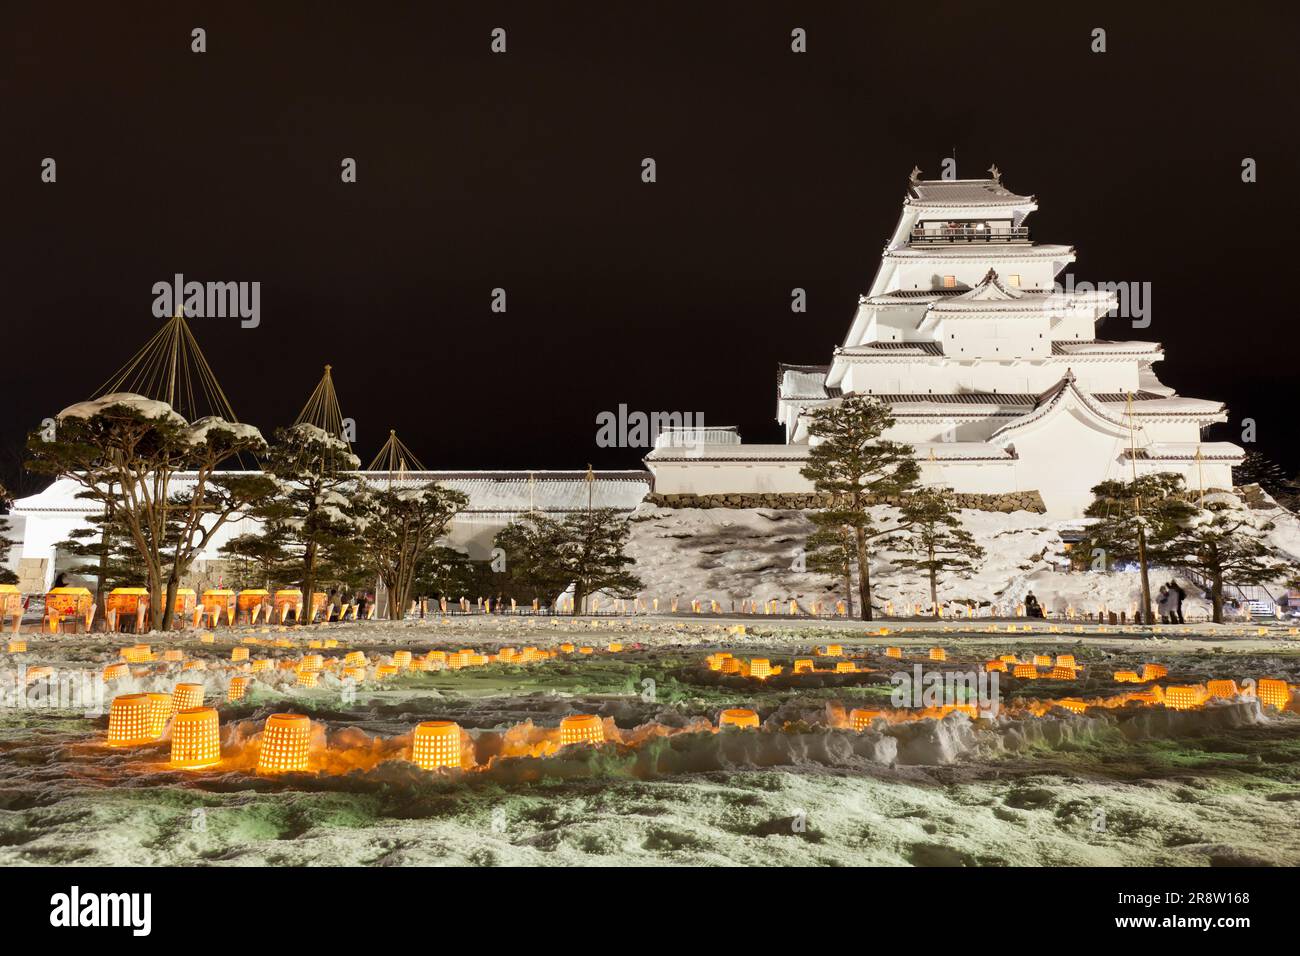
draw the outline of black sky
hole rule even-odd
[[[0,425],[4,479],[21,492],[34,486],[16,475],[21,436],[44,417],[88,396],[154,331],[151,285],[171,277],[262,282],[262,325],[243,331],[235,320],[193,319],[193,327],[240,418],[266,428],[292,421],[328,361],[367,460],[393,427],[431,468],[637,467],[641,451],[595,448],[596,413],[617,408],[702,412],[709,423],[738,425],[747,441],[781,440],[773,418],[777,362],[826,363],[875,271],[914,163],[932,178],[955,147],[960,177],[980,176],[995,161],[1011,189],[1037,195],[1043,207],[1029,221],[1036,239],[1076,245],[1078,279],[1152,282],[1152,327],[1139,333],[1112,319],[1099,335],[1164,341],[1163,380],[1186,394],[1228,401],[1234,420],[1256,418],[1259,448],[1294,470],[1293,230],[1296,225],[1295,16],[1284,6],[1079,5],[796,3],[169,3],[9,5],[0,34],[4,282]],[[789,312],[793,286],[808,289],[809,314]],[[791,28],[807,29],[809,53],[790,53]],[[341,158],[357,158],[359,183],[340,182]],[[190,53],[190,30],[207,29],[208,53]],[[1258,160],[1259,183],[1241,183],[1242,158]],[[489,32],[507,29],[508,53],[492,55]],[[40,183],[40,161],[57,159],[58,183]],[[489,311],[492,288],[507,289],[508,313]],[[640,182],[642,157],[657,160],[658,183]],[[1092,28],[1106,28],[1108,52],[1089,52]],[[1239,424],[1217,434],[1240,441]]]

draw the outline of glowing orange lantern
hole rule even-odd
[[[1052,679],[1065,680],[1072,680],[1076,679],[1076,672],[1074,667],[1068,666],[1053,666],[1050,675]]]
[[[173,663],[182,661],[184,656],[184,652],[177,649],[172,649],[164,652],[164,661]]]
[[[1081,700],[1070,698],[1066,698],[1055,701],[1055,706],[1061,707],[1074,713],[1084,713],[1087,708],[1086,703]]]
[[[1054,664],[1050,655],[1035,655],[1033,661],[1034,665],[1038,667],[1050,667]]]
[[[27,642],[23,640],[12,640],[8,642],[8,653],[23,653],[27,652]]]
[[[834,657],[838,656],[842,656],[843,652],[842,646],[837,644],[830,644],[821,649],[819,652],[822,656]]]
[[[400,669],[410,669],[412,661],[412,655],[410,651],[404,650],[400,650],[393,653],[393,665]]]
[[[106,666],[103,673],[102,678],[106,682],[125,678],[130,675],[128,664],[119,662]]]
[[[249,660],[250,653],[248,647],[244,646],[241,646],[232,648],[231,657],[232,662],[239,662]]]
[[[1036,666],[1032,664],[1016,664],[1013,670],[1013,676],[1017,678],[1036,679],[1038,675]]]
[[[1217,698],[1229,699],[1237,696],[1239,692],[1236,684],[1234,680],[1209,680],[1206,686],[1208,695]]]
[[[318,684],[319,674],[315,671],[309,670],[300,670],[297,675],[296,683],[298,687],[315,688]]]
[[[717,722],[720,728],[731,726],[741,728],[759,728],[759,718],[756,712],[750,709],[740,708],[722,710]]]
[[[598,744],[604,742],[603,724],[599,716],[586,714],[565,716],[562,720],[560,726],[561,745],[567,745],[577,743],[587,743]]]
[[[151,735],[156,739],[162,736],[172,713],[172,695],[164,693],[147,693]]]
[[[998,659],[1003,662],[1009,664],[1015,664],[1019,662],[1018,656],[1014,654],[1007,654],[1005,655],[1001,655]]]
[[[1007,663],[1001,660],[991,660],[985,663],[985,672],[992,672],[997,671],[1003,673],[1007,672]]]
[[[720,671],[725,674],[735,674],[739,672],[741,668],[741,662],[736,658],[729,656],[721,661]]]
[[[608,644],[607,651],[611,653],[617,653],[623,651],[623,645],[620,643],[614,642]]]
[[[349,667],[362,667],[366,666],[366,658],[364,653],[360,651],[352,651],[347,653],[344,659],[344,664]]]
[[[397,666],[385,664],[377,666],[375,670],[375,678],[381,680],[394,676],[399,672]]]
[[[244,676],[236,676],[231,679],[228,689],[227,700],[230,702],[238,702],[244,700],[249,686],[251,682],[251,678]]]
[[[352,679],[355,681],[361,681],[365,679],[367,670],[363,667],[344,667],[342,674],[344,679]]]
[[[148,697],[143,693],[117,696],[113,699],[110,709],[107,742],[109,746],[118,747],[135,746],[150,743],[156,739],[151,730]]]
[[[836,673],[855,673],[857,670],[857,666],[855,662],[851,661],[840,661],[836,663],[835,670]]]
[[[891,646],[886,648],[884,653],[887,657],[896,658],[902,658],[902,652],[900,647],[895,647]]]
[[[412,761],[423,770],[432,770],[444,767],[457,768],[461,765],[461,730],[458,724],[448,721],[432,721],[421,723],[415,728],[412,747]]]
[[[1167,668],[1163,665],[1147,663],[1143,665],[1142,678],[1143,682],[1159,679],[1167,676]]]
[[[1205,693],[1202,688],[1195,686],[1180,686],[1170,685],[1164,689],[1163,704],[1168,708],[1178,710],[1187,710],[1198,706],[1204,701]]]
[[[1142,683],[1141,679],[1135,671],[1127,670],[1114,671],[1113,680],[1120,683]]]
[[[575,645],[571,643],[562,643],[559,648],[561,652],[566,653],[573,653],[575,649]]]
[[[256,659],[251,662],[251,673],[258,673],[270,670],[272,666],[272,660],[265,658]]]
[[[30,684],[40,680],[52,678],[54,673],[53,667],[49,666],[35,666],[26,669],[26,682]]]
[[[1260,679],[1257,684],[1257,697],[1262,704],[1274,707],[1281,710],[1287,707],[1291,698],[1290,688],[1285,680],[1271,679]]]
[[[859,709],[855,708],[850,711],[849,719],[852,727],[855,731],[861,731],[868,728],[875,718],[883,716],[883,712],[878,710]]]
[[[195,770],[214,766],[220,762],[219,726],[218,712],[212,708],[194,708],[178,712],[173,718],[171,762],[172,766],[181,769]]]
[[[204,697],[204,685],[197,683],[177,683],[174,688],[172,698],[172,715],[183,710],[198,708],[202,706]]]
[[[1057,666],[1076,667],[1076,661],[1073,654],[1058,654],[1055,662]]]
[[[929,659],[932,661],[946,661],[946,649],[936,647],[929,650]]]
[[[258,773],[303,772],[307,771],[311,726],[307,716],[291,714],[273,714],[267,718],[264,728],[257,766]]]
[[[814,662],[812,659],[796,659],[793,663],[793,673],[797,674],[815,671]]]
[[[236,600],[235,592],[228,589],[218,588],[205,590],[201,597],[201,603],[205,613],[212,617],[214,624],[221,622],[223,618],[229,623],[233,623]]]
[[[771,675],[771,667],[769,659],[757,658],[749,660],[748,673],[750,677],[762,679]]]

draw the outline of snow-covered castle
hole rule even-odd
[[[1152,367],[1165,355],[1156,341],[1098,339],[1097,327],[1118,302],[1115,293],[1062,289],[1057,277],[1076,259],[1072,246],[1033,242],[1026,221],[1038,202],[1004,187],[995,166],[989,179],[925,181],[914,170],[900,217],[868,293],[862,296],[847,335],[826,366],[781,365],[776,415],[786,431],[785,445],[742,444],[735,428],[707,428],[666,433],[645,460],[660,495],[771,494],[809,492],[813,486],[799,474],[809,451],[809,412],[849,394],[869,393],[890,404],[896,423],[884,437],[913,444],[925,484],[946,485],[963,494],[1038,492],[1051,518],[1081,515],[1097,482],[1153,471],[1178,471],[1191,489],[1232,488],[1231,466],[1242,461],[1243,450],[1231,443],[1201,441],[1204,428],[1227,417],[1221,402],[1180,396],[1159,381]]]

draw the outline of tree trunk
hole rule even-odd
[[[1224,599],[1223,595],[1224,585],[1222,574],[1217,573],[1212,576],[1211,583],[1212,611],[1212,619],[1215,624],[1223,624],[1223,611]]]
[[[161,620],[161,625],[158,629],[165,632],[170,631],[175,611],[176,596],[179,586],[179,582],[174,573],[169,579],[166,590],[166,603]]]
[[[929,570],[929,579],[932,604],[932,617],[938,620],[939,614],[939,610],[937,600],[937,589],[936,572],[932,564]]]
[[[847,616],[851,618],[854,614],[854,605],[851,574],[851,565],[846,563],[844,569],[844,582],[846,597],[846,608]]]
[[[575,583],[573,611],[574,616],[584,613],[585,607],[584,607],[587,596],[581,580],[577,580]]]
[[[304,554],[304,571],[302,583],[303,599],[295,619],[295,626],[300,625],[311,618],[314,588],[315,584],[315,564],[316,544],[313,539],[308,544]]]
[[[1146,540],[1145,531],[1139,526],[1138,533],[1138,550],[1142,596],[1142,606],[1141,613],[1143,623],[1149,625],[1153,623],[1152,610],[1152,601],[1146,550]]]
[[[870,588],[869,564],[867,555],[866,538],[864,530],[860,527],[854,529],[856,548],[858,560],[859,598],[861,609],[861,621],[872,621],[872,610]]]

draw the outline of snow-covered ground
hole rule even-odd
[[[319,626],[302,633],[239,629],[204,645],[194,634],[147,637],[154,650],[178,649],[207,669],[157,662],[114,684],[109,694],[170,690],[178,680],[204,683],[208,704],[221,706],[223,764],[194,774],[168,768],[168,741],[126,750],[105,747],[106,716],[23,704],[16,691],[22,667],[98,673],[129,641],[90,637],[29,638],[29,650],[0,660],[0,864],[726,864],[1026,865],[1300,863],[1300,713],[1267,710],[1245,697],[1185,713],[1154,706],[1029,716],[1014,701],[1060,697],[1103,698],[1125,689],[1111,680],[1113,670],[1149,662],[1168,667],[1167,683],[1271,677],[1300,682],[1300,644],[1282,628],[1263,638],[1242,627],[1169,629],[1153,640],[1112,632],[985,631],[933,624],[895,625],[884,635],[853,622],[747,622],[742,635],[731,620],[561,619],[476,618]],[[924,659],[935,644],[948,648],[948,667],[969,669],[1000,653],[1073,653],[1084,669],[1078,681],[1007,681],[1003,714],[976,723],[957,713],[941,720],[879,721],[860,733],[843,726],[846,708],[887,705],[889,671]],[[244,704],[224,704],[232,646],[244,637],[294,640],[294,647],[252,646],[253,658],[300,659],[310,640],[337,639],[327,658],[362,649],[374,664],[405,650],[577,645],[596,649],[524,666],[499,663],[452,672],[410,672],[384,682],[366,680],[351,697],[329,669],[316,688],[296,688],[292,670],[259,672]],[[315,730],[310,774],[265,778],[254,773],[264,717],[280,710],[310,714]],[[410,733],[419,720],[453,719],[465,729],[466,770],[423,772],[407,761]],[[790,660],[830,641],[841,643],[865,670],[851,674],[790,675]],[[786,666],[786,673],[765,682],[712,672],[702,659],[717,648]],[[557,722],[575,711],[601,715],[609,744],[559,748]],[[763,722],[760,730],[713,731],[720,710],[752,706]],[[902,647],[902,665],[881,655],[885,644]]]

